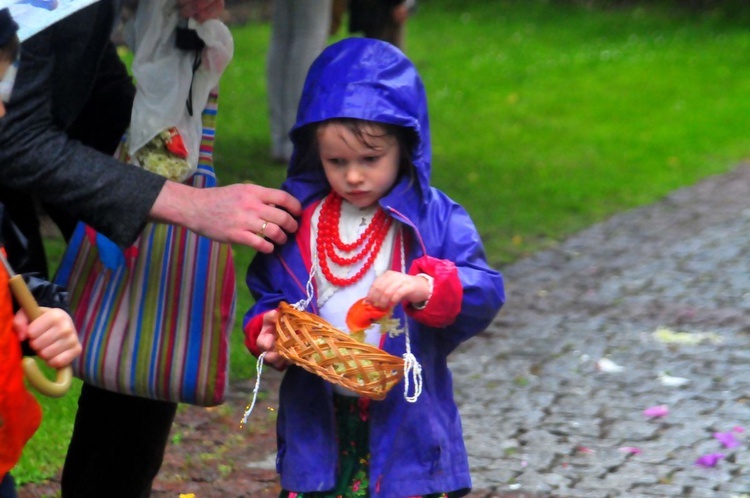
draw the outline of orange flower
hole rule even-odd
[[[348,311],[346,319],[346,325],[352,333],[365,330],[371,326],[377,321],[387,317],[390,313],[390,310],[377,307],[367,302],[364,297],[354,303]]]

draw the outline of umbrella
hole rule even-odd
[[[34,360],[26,357],[22,362],[24,372],[30,384],[39,392],[49,397],[59,397],[65,394],[69,388],[72,380],[72,369],[68,366],[57,371],[57,380],[53,382],[48,380],[42,373]],[[8,285],[14,297],[24,310],[31,322],[40,316],[42,312],[28,288],[22,276],[14,273],[4,254],[0,250],[0,262],[9,276]]]
[[[18,36],[22,42],[49,26],[59,21],[81,9],[100,0],[67,0],[63,2],[56,0],[0,0],[0,8],[9,8],[11,15],[19,26]]]
[[[12,304],[11,291],[32,321],[42,313],[21,276],[15,275],[8,264],[4,254],[0,250],[0,260],[7,271],[0,271],[0,477],[15,466],[27,441],[35,433],[41,422],[42,413],[39,404],[26,388],[24,381],[24,372],[36,389],[49,396],[62,396],[70,386],[71,378],[70,366],[58,371],[57,382],[51,382],[42,375],[33,359],[22,359],[21,345],[12,324],[14,314]],[[22,361],[27,363],[22,368]]]

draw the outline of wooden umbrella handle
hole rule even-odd
[[[29,319],[29,322],[32,322],[41,316],[42,312],[35,299],[31,293],[22,276],[23,275],[15,275],[9,279],[11,291],[16,300],[26,313]]]
[[[49,397],[61,397],[67,392],[71,385],[72,381],[72,370],[70,365],[57,370],[57,376],[56,381],[49,380],[42,372],[36,362],[33,358],[24,358],[22,365],[25,375],[30,384],[40,393]],[[14,296],[27,315],[31,323],[33,321],[43,313],[27,286],[21,275],[15,275],[9,279],[10,288]]]
[[[56,398],[61,397],[69,390],[72,382],[72,370],[70,365],[57,370],[57,376],[55,381],[48,379],[42,372],[36,362],[33,358],[27,357],[22,360],[22,365],[26,379],[40,393],[48,397]]]

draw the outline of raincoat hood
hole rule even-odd
[[[303,130],[308,125],[335,118],[353,118],[412,128],[418,139],[412,154],[412,163],[415,169],[414,180],[401,178],[405,186],[411,183],[422,200],[429,190],[431,154],[427,101],[423,83],[414,65],[399,49],[388,43],[368,38],[348,38],[327,47],[314,62],[309,70],[298,108],[297,121],[290,134],[295,147],[284,188],[301,201],[304,206],[326,194],[330,189],[325,179],[319,157],[310,150],[312,144]],[[398,185],[391,192],[401,191]]]

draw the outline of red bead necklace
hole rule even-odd
[[[353,243],[347,244],[340,239],[339,224],[341,215],[342,197],[332,191],[324,200],[319,215],[316,247],[322,273],[329,282],[340,287],[348,286],[360,280],[372,266],[376,257],[380,250],[392,223],[392,219],[379,207],[370,223],[363,233]],[[340,278],[333,275],[329,266],[328,259],[341,266],[350,266],[362,260],[367,257],[363,266],[353,276],[346,278]],[[335,250],[350,252],[359,249],[352,257],[344,257],[338,254]]]

